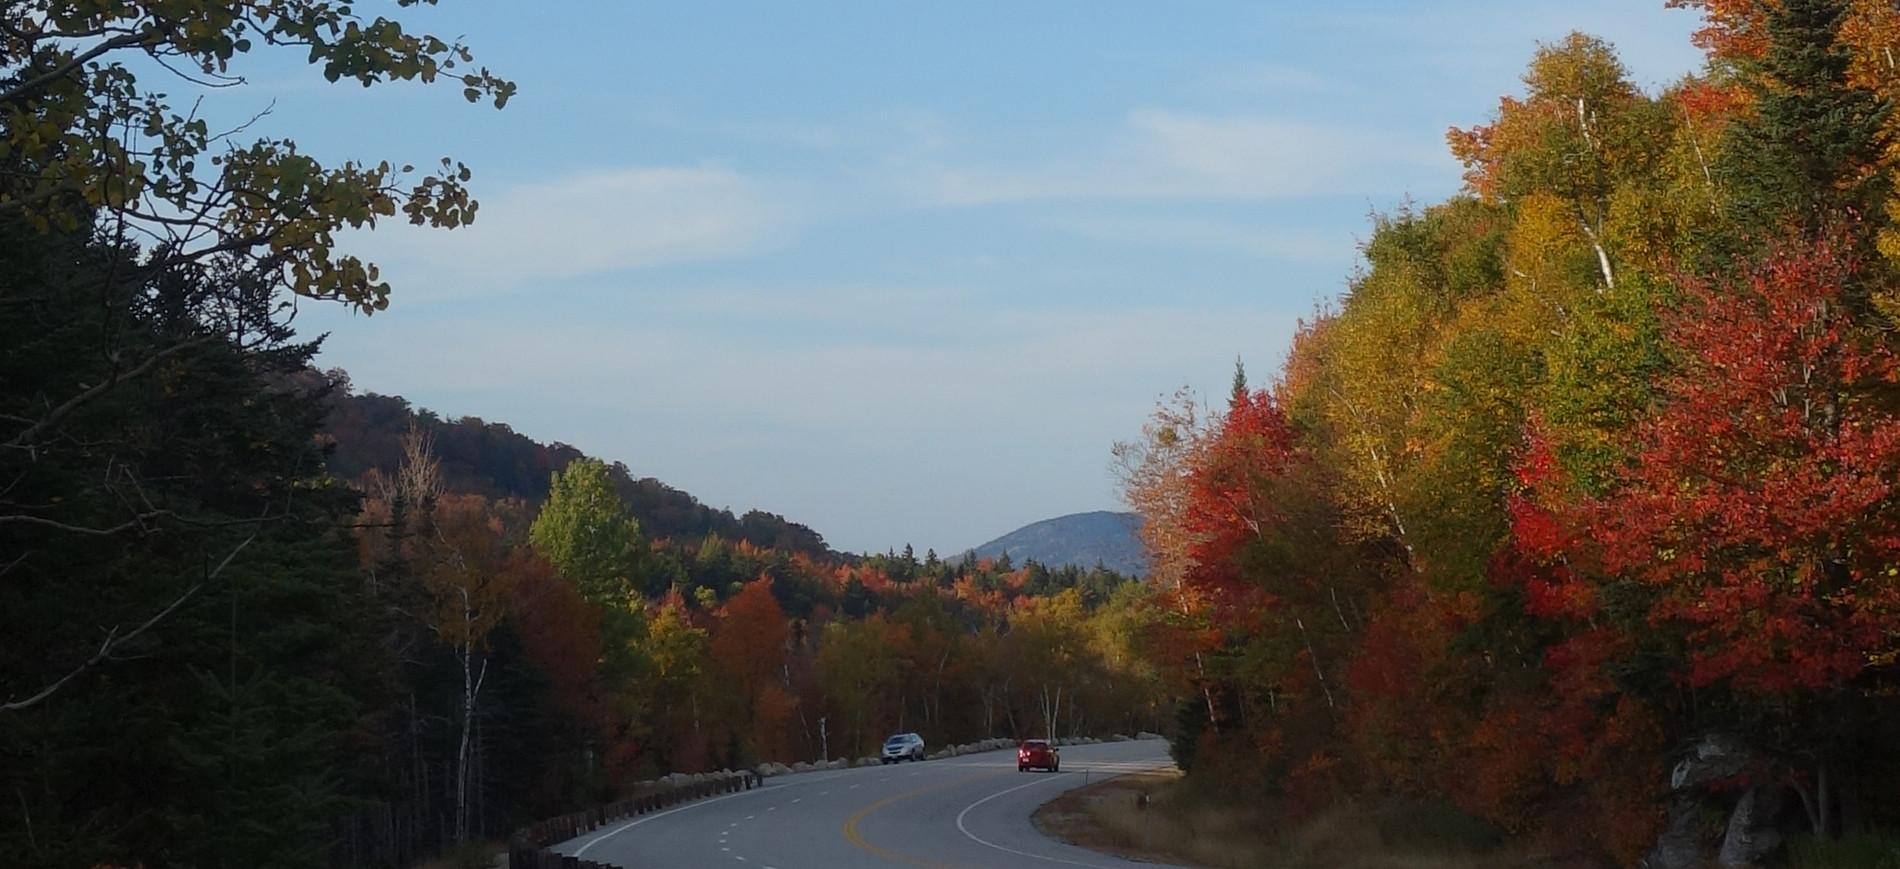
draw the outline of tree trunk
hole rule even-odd
[[[469,836],[469,812],[468,789],[470,769],[470,747],[479,692],[485,679],[487,660],[482,661],[480,675],[473,672],[472,651],[468,645],[461,649],[462,668],[464,683],[460,735],[456,760],[456,795],[454,837],[456,841],[467,841]]]

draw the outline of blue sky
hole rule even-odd
[[[390,225],[349,240],[394,283],[391,310],[366,318],[326,305],[303,305],[301,331],[332,333],[319,364],[348,369],[357,390],[399,395],[451,418],[471,414],[616,461],[739,513],[757,507],[811,526],[842,550],[962,550],[1037,519],[1121,506],[1108,465],[1112,442],[1134,438],[1158,399],[1184,385],[1220,397],[1238,356],[1258,383],[1277,371],[1297,320],[1345,289],[1373,213],[1454,194],[1460,171],[1442,144],[1446,128],[1483,122],[1518,80],[1536,45],[1578,29],[1612,40],[1639,83],[1654,89],[1696,68],[1695,15],[1648,0],[1545,2],[1121,3],[517,3],[450,1],[408,14],[414,28],[467,39],[480,61],[521,86],[504,111],[464,104],[455,87],[329,85],[285,56],[242,67],[252,86],[218,93],[216,110],[234,117],[270,106],[257,131],[291,137],[320,158],[427,163],[449,154],[470,164],[482,206],[475,226],[446,234]]]

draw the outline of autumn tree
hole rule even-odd
[[[1893,653],[1892,626],[1900,612],[1900,583],[1894,582],[1895,475],[1900,472],[1900,426],[1888,399],[1900,370],[1878,333],[1854,322],[1844,288],[1852,284],[1853,258],[1824,241],[1778,247],[1737,281],[1695,279],[1684,286],[1689,304],[1670,321],[1672,344],[1683,353],[1676,371],[1663,385],[1663,404],[1638,430],[1639,451],[1624,486],[1611,496],[1584,504],[1582,517],[1607,578],[1627,578],[1650,592],[1649,621],[1681,630],[1685,658],[1677,675],[1688,685],[1727,693],[1738,701],[1729,714],[1749,717],[1769,711],[1768,721],[1751,728],[1767,749],[1796,767],[1815,792],[1808,802],[1818,835],[1836,831],[1830,816],[1844,706],[1863,694],[1856,686],[1870,663]]]
[[[774,731],[789,724],[781,717],[789,698],[786,681],[788,622],[772,593],[772,579],[760,579],[746,584],[741,592],[726,602],[711,638],[709,658],[739,701],[736,725],[749,730],[747,739],[753,757],[761,756],[769,747],[783,743]],[[772,710],[775,715],[762,715],[761,710]]]
[[[674,768],[703,772],[710,757],[705,727],[702,722],[701,693],[708,666],[709,631],[690,622],[686,605],[676,594],[660,602],[648,620],[640,649],[647,664],[643,678],[629,686],[629,699],[640,714],[629,737],[650,742],[657,757]],[[617,755],[621,768],[630,767],[634,759],[625,748]]]
[[[866,755],[886,728],[895,726],[901,701],[896,692],[902,681],[903,660],[896,653],[900,634],[908,632],[906,627],[890,623],[882,614],[873,614],[861,620],[830,623],[821,637],[816,666],[829,709],[835,710],[833,733],[849,738],[835,743],[858,756]]]
[[[1610,226],[1618,201],[1631,179],[1646,176],[1668,137],[1655,134],[1667,129],[1668,117],[1632,86],[1610,47],[1600,39],[1573,32],[1560,43],[1540,47],[1524,79],[1529,91],[1524,99],[1504,98],[1494,123],[1449,134],[1453,153],[1467,166],[1467,185],[1482,198],[1516,203],[1528,210],[1548,210],[1561,219],[1591,253],[1603,287],[1615,289],[1619,275]]]
[[[1112,449],[1113,464],[1123,498],[1143,519],[1137,531],[1143,542],[1151,580],[1163,585],[1175,585],[1193,566],[1191,550],[1198,541],[1186,524],[1187,480],[1199,439],[1205,435],[1204,412],[1193,393],[1185,388],[1176,391],[1169,401],[1159,404],[1137,440],[1116,443]]]
[[[434,518],[433,563],[423,581],[436,601],[435,625],[438,638],[453,648],[461,670],[460,732],[456,760],[456,818],[454,834],[459,842],[469,838],[469,790],[471,753],[478,707],[488,671],[488,661],[483,654],[489,632],[502,620],[513,574],[505,569],[501,529],[481,496],[456,496],[438,503]]]

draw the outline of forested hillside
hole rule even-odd
[[[431,438],[446,490],[494,499],[517,499],[536,505],[547,497],[550,475],[583,456],[582,451],[562,443],[543,444],[511,429],[507,424],[468,417],[447,421],[427,409],[416,410],[402,397],[352,393],[341,371],[328,375],[346,386],[331,393],[331,405],[321,435],[336,446],[329,456],[329,467],[345,480],[361,483],[374,471],[386,476],[395,474],[402,460],[402,440],[412,426]],[[778,516],[753,509],[736,518],[729,510],[708,508],[691,495],[650,477],[635,479],[623,463],[615,462],[608,468],[615,489],[647,536],[693,544],[710,535],[748,542],[756,546],[801,553],[822,561],[836,556],[816,531]]]
[[[1900,16],[1888,2],[1706,0],[1707,70],[1651,94],[1633,86],[1610,45],[1580,33],[1535,49],[1520,94],[1448,139],[1467,171],[1462,195],[1379,217],[1349,292],[1305,323],[1273,388],[1257,391],[1240,379],[1222,408],[1170,402],[1120,455],[1145,526],[1160,609],[1181,616],[1154,626],[1156,663],[1199,695],[1179,710],[1176,755],[1195,778],[1275,803],[1293,822],[1349,800],[1393,796],[1448,801],[1499,830],[1575,860],[1677,867],[1786,861],[1788,841],[1817,865],[1864,865],[1893,846],[1874,832],[1900,825],[1900,671],[1900,371],[1895,338],[1900,295],[1894,47]]]

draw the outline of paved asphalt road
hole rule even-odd
[[[701,801],[606,827],[555,847],[559,852],[631,869],[670,867],[731,867],[747,869],[888,869],[892,867],[929,867],[933,869],[1059,869],[1078,866],[1099,869],[1156,869],[1157,864],[1125,861],[1044,838],[1029,822],[1033,810],[1062,792],[1114,775],[1173,766],[1164,740],[1146,740],[1062,748],[1061,773],[1017,772],[1013,749],[923,762],[787,775],[765,779],[763,787]]]

